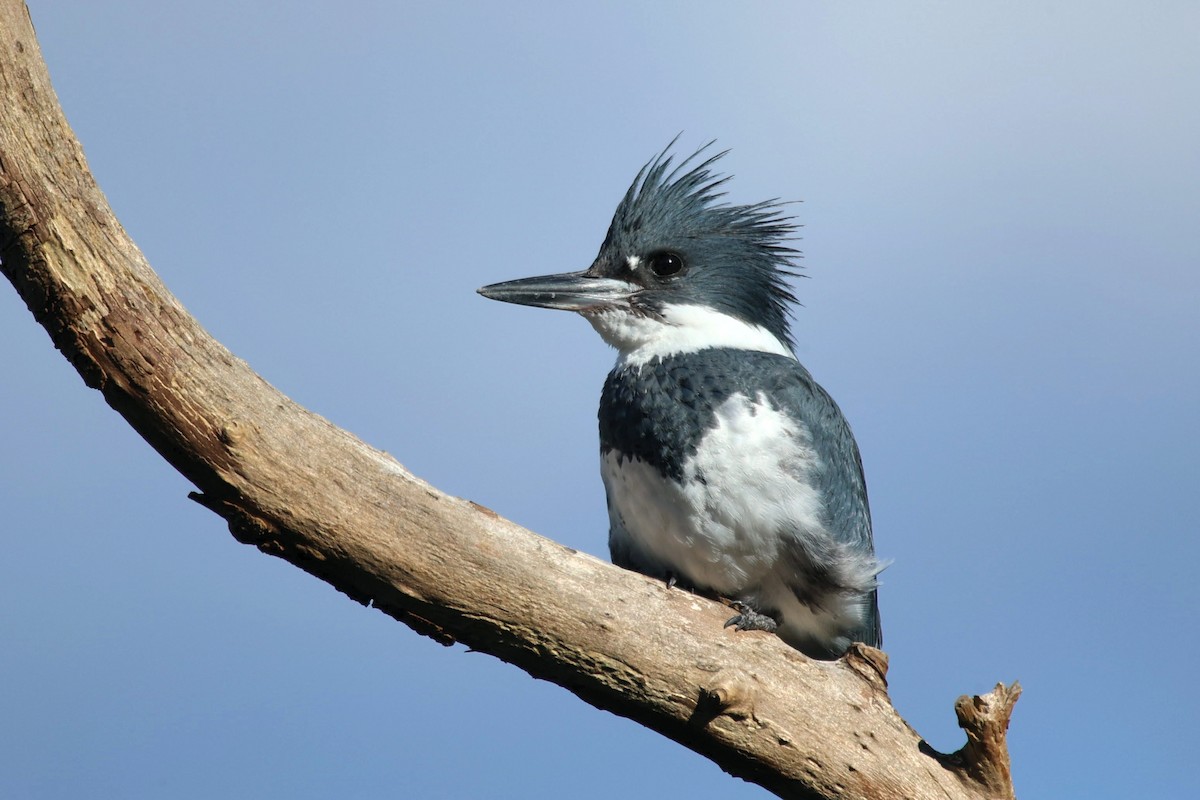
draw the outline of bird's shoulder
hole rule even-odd
[[[737,394],[755,402],[763,401],[807,426],[822,429],[845,424],[836,405],[800,363],[792,357],[772,353],[724,348],[712,348],[694,352],[670,355],[635,365],[619,361],[606,379],[601,396],[599,419],[602,449],[616,448],[627,454],[646,457],[645,449],[673,448],[679,456],[694,451],[697,437],[710,428],[719,408]],[[814,438],[831,438],[813,430]]]
[[[833,399],[795,358],[766,352],[717,348],[669,356],[638,365],[619,364],[609,373],[602,394],[599,412],[601,452],[612,450],[657,466],[664,474],[681,477],[685,461],[695,454],[705,434],[713,427],[720,409],[737,394],[752,407],[763,402],[791,422],[791,434],[816,454],[819,466],[811,477],[822,490],[831,512],[854,530],[845,537],[851,540],[868,539],[870,527],[865,484],[859,451],[849,424]]]
[[[820,423],[834,422],[843,415],[832,399],[796,358],[773,353],[727,348],[712,348],[704,350],[667,356],[638,364],[618,363],[606,378],[601,400],[602,413],[607,410],[619,415],[627,413],[710,415],[733,395],[741,395],[755,401],[763,399],[777,409],[798,419]]]

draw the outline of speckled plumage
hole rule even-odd
[[[798,361],[774,354],[714,348],[656,360],[649,365],[633,368],[620,366],[609,373],[604,385],[598,414],[601,454],[613,450],[647,462],[675,480],[681,479],[683,461],[694,455],[702,435],[712,426],[715,409],[735,393],[754,398],[762,394],[773,407],[784,409],[803,422],[828,469],[822,473],[827,505],[846,531],[846,539],[867,547],[871,544],[869,510],[859,453],[846,421],[833,400]]]

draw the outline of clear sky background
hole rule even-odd
[[[396,456],[419,476],[573,547],[607,557],[594,408],[613,353],[575,316],[487,302],[473,291],[490,281],[587,267],[599,246],[613,208],[640,165],[681,131],[684,150],[717,137],[735,201],[798,200],[808,278],[798,282],[797,353],[846,411],[863,450],[880,555],[891,560],[881,598],[892,697],[901,714],[939,750],[959,747],[953,699],[1017,678],[1026,687],[1009,733],[1018,795],[1030,798],[1197,797],[1198,445],[1200,430],[1200,7],[1193,3],[584,3],[208,2],[37,0],[31,13],[62,104],[115,211],[169,287],[215,336],[292,398]],[[217,517],[185,498],[190,488],[69,367],[11,289],[0,286],[0,331],[7,363],[0,389],[0,499],[4,512],[0,583],[0,798],[766,797],[697,755],[487,656],[439,646],[284,563],[235,542]]]

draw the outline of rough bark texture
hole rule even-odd
[[[534,535],[478,505],[440,492],[412,475],[391,458],[287,399],[212,338],[162,285],[108,207],[59,108],[24,3],[0,0],[0,256],[4,272],[63,355],[129,424],[200,490],[193,497],[224,518],[238,540],[280,557],[422,632],[445,642],[461,641],[565,687],[590,703],[642,723],[717,762],[728,771],[786,797],[849,798],[1000,798],[1013,796],[1004,734],[1020,687],[1000,687],[986,696],[960,699],[956,710],[969,742],[954,755],[937,754],[895,713],[885,689],[886,655],[861,646],[833,664],[811,661],[770,635],[723,631],[726,608],[626,571]]]

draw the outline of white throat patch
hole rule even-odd
[[[619,308],[609,308],[603,311],[583,314],[605,341],[619,351],[619,362],[632,366],[639,366],[657,358],[715,348],[730,348],[771,353],[796,358],[789,348],[768,330],[707,307],[688,304],[672,304],[662,307],[661,317],[641,316]]]

